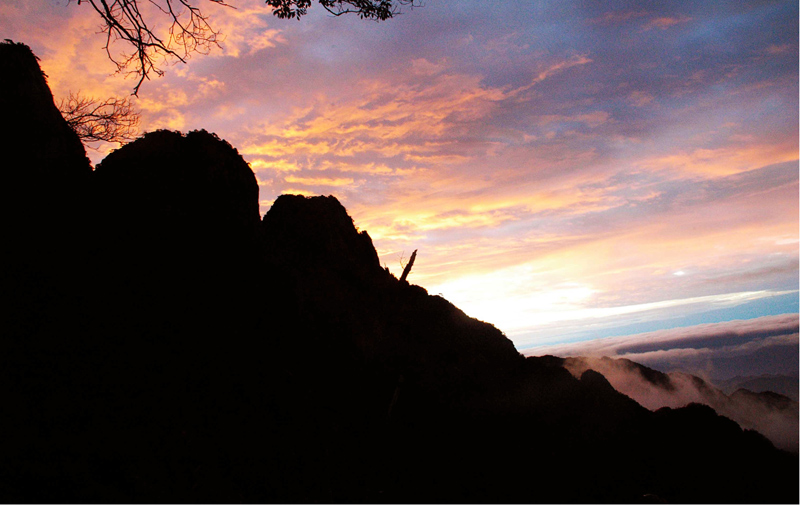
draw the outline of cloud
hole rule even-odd
[[[646,105],[651,103],[654,99],[653,95],[645,91],[632,91],[628,96],[628,100],[633,106],[638,107],[642,107]]]
[[[441,73],[445,68],[445,64],[443,63],[436,64],[431,62],[424,58],[419,58],[411,61],[411,69],[413,73],[425,76],[432,76]]]
[[[641,29],[642,31],[646,31],[654,29],[658,29],[665,30],[677,25],[686,23],[692,20],[692,18],[684,15],[679,15],[677,16],[667,16],[657,17],[648,21]]]
[[[450,159],[457,161],[466,159],[464,154],[437,152],[443,144],[440,139],[453,137],[458,124],[475,121],[488,114],[494,103],[504,97],[504,91],[481,86],[478,77],[444,74],[433,77],[430,83],[396,82],[363,81],[359,83],[360,93],[343,101],[327,96],[318,96],[310,107],[298,108],[280,120],[272,119],[253,131],[254,137],[262,139],[244,147],[243,152],[255,154],[290,155],[306,154],[315,156],[334,155],[339,157],[369,154],[381,157],[406,156],[409,161],[425,161],[435,163]]]
[[[743,147],[732,145],[713,149],[699,148],[689,152],[681,151],[639,161],[639,167],[650,170],[660,170],[679,171],[694,175],[723,176],[752,170],[754,166],[761,166],[797,160],[797,151],[796,144],[789,142],[778,144],[757,144]],[[739,142],[742,140],[731,137],[732,141]]]
[[[758,395],[741,391],[729,396],[696,376],[683,373],[660,374],[637,365],[626,359],[614,359],[590,357],[566,358],[565,366],[574,376],[579,377],[589,368],[602,374],[614,388],[650,410],[656,410],[664,407],[679,408],[692,403],[708,404],[720,414],[732,419],[746,429],[754,429],[769,438],[778,448],[798,452],[798,411],[796,402],[780,401],[765,395]]]
[[[529,355],[587,356],[592,357],[606,356],[624,358],[664,371],[681,370],[700,375],[726,378],[738,375],[758,375],[764,373],[777,373],[796,372],[798,365],[798,314],[785,314],[776,316],[766,316],[752,319],[700,325],[619,337],[612,337],[574,343],[540,347],[524,352]]]
[[[537,84],[554,75],[572,67],[583,65],[593,62],[588,56],[584,54],[585,55],[576,55],[566,59],[550,64],[543,69],[539,71],[537,75],[533,78],[532,84]]]
[[[307,186],[327,186],[332,187],[349,186],[355,183],[352,178],[336,178],[314,177],[296,177],[291,175],[284,178],[287,183],[294,184],[299,184]]]
[[[530,356],[553,355],[567,357],[565,367],[578,377],[588,368],[602,373],[616,389],[651,410],[667,407],[678,408],[693,402],[709,405],[719,413],[732,419],[747,429],[754,429],[765,435],[778,447],[796,452],[798,448],[798,417],[797,404],[784,405],[769,398],[739,392],[729,397],[712,387],[714,382],[736,376],[756,376],[766,374],[797,375],[798,362],[800,314],[780,315],[710,324],[551,346],[545,346],[522,352]],[[669,376],[659,376],[640,367],[637,363],[662,372],[669,372]],[[705,378],[705,382],[698,380],[697,376]]]
[[[772,55],[778,55],[787,53],[791,51],[796,48],[796,45],[787,43],[783,44],[771,44],[766,48],[765,53]]]
[[[238,5],[234,8],[210,4],[202,7],[209,19],[209,23],[219,32],[220,43],[222,50],[211,52],[216,57],[222,56],[236,58],[243,56],[251,56],[259,51],[288,43],[280,29],[270,27],[275,21],[266,9],[260,6],[248,7],[244,5]]]
[[[619,11],[615,10],[613,11],[609,11],[600,16],[591,19],[590,22],[594,24],[605,25],[612,25],[623,24],[631,20],[647,16],[649,12],[642,10],[627,10]]]
[[[580,123],[584,124],[590,128],[593,128],[607,122],[611,116],[607,111],[592,111],[571,116],[565,115],[545,115],[539,116],[538,121],[540,125],[545,126],[554,123]]]

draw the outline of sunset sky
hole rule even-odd
[[[560,2],[430,0],[383,23],[331,16],[315,5],[302,20],[278,20],[261,0],[229,0],[236,10],[197,0],[224,37],[222,48],[167,67],[165,76],[145,83],[134,103],[142,114],[142,132],[160,128],[213,131],[236,147],[258,176],[262,215],[280,193],[334,194],[373,240],[381,260],[397,276],[413,250],[420,250],[409,280],[447,298],[471,316],[496,324],[520,349],[798,312],[798,2]],[[63,0],[0,0],[0,37],[26,43],[37,54],[57,100],[74,90],[100,98],[129,95],[136,81],[117,75],[105,54],[97,16],[89,5]],[[88,153],[97,164],[113,146]]]

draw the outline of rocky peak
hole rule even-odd
[[[258,185],[254,174],[235,148],[215,135],[204,130],[193,131],[185,135],[179,132],[160,130],[148,134],[110,154],[96,168],[96,184],[103,207],[124,225],[128,222],[136,222],[154,234],[163,231],[170,236],[176,231],[193,236],[192,241],[205,235],[209,241],[251,239],[257,234],[259,220],[258,203]]]
[[[298,195],[280,195],[264,217],[262,227],[268,242],[269,252],[278,263],[291,263],[303,265],[316,265],[340,271],[367,273],[380,271],[379,260],[371,239],[366,231],[359,232],[354,225],[353,220],[335,197],[329,196],[306,197]]]
[[[44,73],[39,66],[38,59],[27,45],[8,41],[0,43],[0,108],[4,115],[0,128],[0,140],[7,148],[3,151],[23,153],[26,158],[25,171],[29,176],[33,172],[42,172],[40,179],[48,179],[57,184],[65,179],[88,174],[90,166],[81,141],[64,120],[55,104]],[[39,185],[44,184],[47,180],[40,180]],[[16,166],[17,173],[22,167]],[[10,170],[5,170],[6,178]]]

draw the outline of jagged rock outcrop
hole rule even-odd
[[[493,326],[471,318],[442,298],[429,295],[423,288],[399,281],[380,266],[377,255],[367,232],[357,230],[344,208],[333,196],[308,197],[284,194],[278,198],[262,220],[268,261],[281,278],[285,289],[290,289],[303,313],[295,316],[308,330],[317,348],[336,347],[325,352],[335,356],[349,345],[347,354],[394,369],[397,375],[417,374],[423,382],[434,382],[441,387],[444,376],[456,381],[489,372],[494,367],[510,366],[523,360],[512,343]],[[444,401],[448,396],[440,390]],[[436,379],[428,376],[435,372]],[[430,392],[437,388],[431,384]]]
[[[263,218],[263,230],[268,242],[268,252],[274,261],[280,264],[302,265],[306,268],[318,268],[343,272],[350,274],[373,276],[380,267],[379,260],[371,239],[366,231],[357,232],[352,219],[348,215],[344,207],[333,196],[308,198],[298,195],[280,195]]]

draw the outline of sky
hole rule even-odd
[[[360,227],[371,235],[382,263],[398,276],[414,249],[420,251],[408,280],[446,298],[470,315],[498,326],[523,351],[581,342],[713,324],[749,324],[785,314],[798,318],[798,9],[796,1],[714,2],[426,1],[381,24],[345,16],[334,18],[316,5],[300,20],[278,20],[261,1],[230,0],[233,9],[197,0],[224,41],[207,55],[194,55],[186,64],[166,62],[165,76],[145,82],[133,104],[141,111],[141,132],[164,128],[185,131],[204,128],[229,141],[252,166],[259,183],[262,216],[280,193],[335,195]],[[87,4],[57,0],[0,0],[0,37],[27,43],[37,54],[57,100],[75,91],[100,98],[129,95],[136,81],[118,74],[104,52],[99,19]],[[100,145],[88,153],[96,164],[115,146]]]

